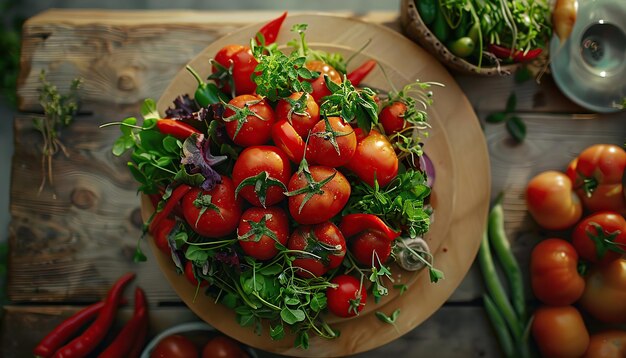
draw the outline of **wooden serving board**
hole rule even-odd
[[[35,343],[64,317],[86,303],[102,298],[110,284],[125,271],[137,271],[137,283],[146,290],[151,305],[152,335],[168,326],[197,317],[182,304],[176,293],[163,283],[162,274],[144,240],[142,245],[148,257],[148,263],[134,264],[131,259],[140,231],[141,218],[136,187],[125,166],[126,159],[112,157],[110,147],[118,132],[116,128],[98,129],[99,124],[139,115],[139,106],[144,97],[159,98],[174,75],[199,52],[220,37],[251,23],[277,17],[281,12],[94,11],[90,10],[50,10],[31,19],[24,24],[22,63],[18,90],[21,112],[14,120],[14,153],[11,172],[10,245],[8,292],[12,305],[5,308],[0,327],[0,357],[27,357]],[[563,169],[576,154],[588,145],[601,142],[621,144],[626,136],[626,114],[590,115],[560,94],[548,76],[538,85],[531,81],[517,85],[512,78],[486,78],[454,75],[456,80],[473,106],[483,125],[491,162],[492,199],[503,190],[506,229],[522,268],[526,270],[530,251],[542,233],[525,212],[523,191],[529,178],[544,169]],[[417,328],[389,344],[359,356],[376,357],[388,355],[453,357],[468,356],[500,356],[491,328],[485,319],[480,300],[484,288],[478,271],[474,266],[442,308]],[[32,118],[42,114],[37,102],[37,78],[41,69],[48,71],[48,79],[63,89],[78,75],[85,79],[82,112],[61,137],[69,152],[69,158],[59,154],[54,159],[54,183],[38,193],[41,177],[38,147],[42,141],[32,126]],[[521,145],[511,141],[503,125],[485,124],[483,120],[490,112],[504,109],[506,99],[512,91],[516,93],[521,117],[528,129],[527,139]],[[399,30],[398,13],[355,13],[347,15]]]

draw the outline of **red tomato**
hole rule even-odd
[[[298,134],[304,138],[308,137],[309,132],[320,119],[319,107],[312,96],[310,94],[301,92],[295,92],[288,97],[279,101],[276,106],[275,111],[277,121],[286,120],[290,123]]]
[[[626,221],[620,214],[613,212],[605,211],[596,213],[586,217],[576,225],[572,235],[572,242],[581,257],[591,262],[604,264],[619,258],[626,249]]]
[[[358,262],[363,265],[369,267],[376,267],[378,268],[387,261],[391,253],[392,247],[392,243],[382,232],[371,230],[367,230],[360,233],[350,240],[350,251]]]
[[[237,45],[228,45],[218,51],[213,60],[227,69],[232,66],[232,76],[228,76],[225,80],[221,81],[223,91],[230,95],[231,93],[231,81],[235,85],[235,95],[250,94],[256,92],[256,85],[251,77],[258,62],[254,57],[249,47]],[[216,73],[218,70],[214,65],[211,72]]]
[[[406,105],[400,101],[396,101],[384,107],[381,111],[379,115],[379,121],[382,125],[387,136],[397,133],[408,127],[408,123],[404,119],[404,115],[407,109]]]
[[[626,323],[626,259],[617,259],[605,265],[599,265],[592,267],[586,277],[586,288],[579,302],[582,308],[594,317],[601,321],[608,323]]]
[[[238,187],[245,180],[256,176],[264,172],[267,174],[267,178],[263,179],[252,180],[245,186],[241,188],[238,193],[250,203],[256,206],[271,206],[276,204],[284,199],[283,188],[275,183],[272,183],[272,179],[277,180],[286,186],[292,174],[289,160],[286,154],[278,148],[273,146],[254,146],[244,149],[239,155],[232,170],[232,178],[235,186]],[[260,200],[263,196],[265,200]],[[263,187],[267,186],[266,191]]]
[[[581,357],[585,352],[589,343],[590,337],[582,317],[577,309],[571,306],[543,306],[535,311],[532,323],[532,334],[543,357],[559,358],[572,357]]]
[[[286,120],[277,121],[272,128],[272,139],[275,145],[283,151],[293,163],[300,163],[304,156],[305,152],[305,143],[301,136],[297,133],[291,124]]]
[[[311,82],[313,89],[312,95],[316,102],[320,105],[322,98],[331,94],[326,85],[324,77],[325,75],[329,77],[332,82],[338,83],[342,83],[342,77],[336,69],[322,61],[314,60],[315,61],[310,61],[305,64],[306,68],[312,71],[316,71],[320,73],[319,77]]]
[[[355,154],[357,142],[355,133],[352,127],[340,117],[330,117],[325,120],[320,120],[313,128],[310,134],[307,149],[307,159],[311,158],[311,160],[317,164],[332,167],[336,167],[341,166],[349,162]]]
[[[333,269],[339,266],[342,262],[346,253],[346,244],[345,239],[338,227],[330,222],[326,222],[312,226],[299,226],[292,234],[289,239],[287,246],[290,250],[304,251],[317,256],[315,257],[303,253],[295,254],[296,259],[293,262],[293,266],[301,269],[295,272],[302,277],[320,276],[324,274],[329,270]]]
[[[222,182],[209,191],[205,191],[198,188],[191,189],[182,199],[182,208],[185,219],[194,231],[203,236],[214,238],[225,236],[235,231],[238,225],[242,210],[241,199],[235,199],[235,188],[231,179],[222,175]]]
[[[375,178],[380,186],[384,187],[396,177],[398,172],[398,159],[392,146],[386,136],[375,130],[371,130],[369,134],[365,135],[363,131],[357,128],[355,131],[357,139],[357,146],[355,154],[345,167],[355,173],[358,177],[369,185],[373,187]]]
[[[171,249],[169,245],[169,240],[168,238],[170,233],[173,229],[176,223],[174,219],[165,218],[159,225],[156,229],[153,234],[153,239],[156,245],[159,249],[161,251],[167,255],[171,255]]]
[[[578,254],[572,245],[568,242],[561,239],[551,238],[542,241],[535,246],[531,254],[530,264],[531,284],[535,296],[544,303],[552,305],[568,305],[574,303],[581,297],[585,287],[584,279],[579,274],[577,270],[578,262]]]
[[[555,171],[547,171],[539,174],[530,180],[526,189],[526,202],[529,213],[540,226],[546,229],[553,230],[560,230],[569,228],[578,222],[582,215],[582,206],[579,198],[572,188],[572,182],[565,174]]]
[[[235,144],[245,147],[265,144],[270,140],[272,127],[275,121],[274,116],[274,112],[267,102],[260,97],[246,94],[238,96],[230,100],[224,112],[223,117],[228,136],[232,139]]]
[[[209,285],[209,282],[205,280],[199,281],[198,280],[195,273],[195,269],[194,265],[192,261],[187,261],[185,264],[184,272],[185,276],[190,283],[195,286],[205,287]]]
[[[367,296],[366,290],[359,280],[350,275],[340,275],[333,278],[330,282],[339,286],[335,288],[328,288],[326,292],[328,309],[331,312],[337,316],[342,317],[350,317],[358,315],[362,310],[366,304]]]
[[[202,358],[246,358],[250,356],[240,347],[239,343],[228,337],[220,335],[213,338],[208,341],[203,348],[202,353]]]
[[[322,166],[311,166],[309,170],[314,183],[309,183],[306,173],[295,173],[290,180],[288,186],[289,193],[298,190],[304,190],[308,188],[314,193],[309,199],[305,201],[306,193],[297,194],[289,197],[288,202],[290,214],[297,223],[308,225],[321,223],[328,220],[339,213],[346,204],[350,196],[351,190],[350,184],[342,173],[333,168]],[[332,179],[319,188],[320,183],[334,175]]]
[[[275,247],[276,241],[284,245],[286,244],[289,237],[289,220],[284,210],[279,207],[271,207],[265,208],[251,207],[242,214],[237,232],[239,244],[247,255],[260,260],[267,260],[272,258],[278,253],[278,249]],[[265,219],[265,225],[258,224]],[[275,239],[271,237],[275,235]]]
[[[194,358],[199,356],[199,351],[193,342],[189,339],[181,335],[175,334],[161,339],[149,356],[152,358]]]
[[[570,165],[567,172],[575,187],[586,209],[592,212],[606,210],[615,211],[626,216],[626,199],[623,192],[622,178],[626,169],[626,151],[618,146],[607,144],[596,144],[582,151],[579,155]]]
[[[614,330],[608,330],[593,334],[590,338],[590,342],[586,352],[583,358],[621,358],[626,357],[626,331]]]

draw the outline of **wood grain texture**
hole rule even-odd
[[[491,328],[480,307],[471,306],[465,307],[445,306],[422,325],[393,342],[374,350],[353,356],[361,358],[371,358],[395,355],[399,357],[428,357],[437,351],[437,357],[446,358],[469,357],[496,357],[500,355],[499,348],[490,333]],[[0,356],[7,358],[19,358],[31,356],[31,350],[43,336],[68,316],[81,308],[77,306],[9,306],[4,308],[4,316],[0,329]],[[151,307],[149,311],[151,325],[149,337],[153,337],[163,330],[180,323],[196,321],[198,319],[188,310],[181,307]],[[132,314],[132,308],[126,307],[120,310],[113,331],[117,331]],[[9,332],[29,332],[29,335],[22,337],[20,341],[15,340]],[[259,358],[282,357],[268,352],[257,350]],[[132,292],[129,287],[126,292]],[[459,340],[458,337],[467,337]]]

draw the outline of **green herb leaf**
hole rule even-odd
[[[523,142],[525,138],[526,134],[526,125],[519,117],[515,116],[506,121],[506,126],[507,130],[512,137],[519,143]]]
[[[390,315],[392,316],[388,316],[384,313],[380,311],[376,311],[375,313],[377,318],[381,321],[385,323],[391,324],[394,325],[400,313],[400,309],[398,308]]]
[[[315,312],[319,312],[325,308],[326,308],[327,304],[327,300],[326,295],[320,292],[315,294],[314,294],[312,298],[311,297],[310,308]]]
[[[141,107],[140,112],[144,118],[145,119],[159,119],[160,117],[156,107],[156,103],[153,99],[149,98],[145,99]]]
[[[515,111],[517,102],[516,94],[515,93],[511,93],[507,100],[506,106],[505,109],[505,113],[512,113]]]
[[[503,112],[496,112],[491,114],[486,117],[486,121],[489,123],[499,123],[503,121],[507,118],[507,114]]]
[[[280,324],[276,326],[270,326],[270,336],[272,340],[279,340],[283,339],[285,335],[284,328],[282,324]]]
[[[298,322],[301,322],[305,320],[305,312],[299,309],[294,309],[287,307],[286,307],[282,309],[280,314],[283,321],[289,325],[293,325]]]
[[[308,331],[301,331],[297,336],[295,341],[294,344],[296,348],[308,349],[309,347],[309,336],[307,332]]]

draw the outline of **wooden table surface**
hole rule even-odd
[[[114,280],[127,271],[137,272],[136,284],[145,289],[150,301],[151,336],[176,323],[197,320],[167,284],[145,244],[149,262],[137,264],[131,259],[140,233],[141,221],[136,185],[126,168],[124,160],[113,156],[110,148],[118,132],[98,129],[98,125],[138,114],[139,105],[145,97],[158,98],[170,80],[192,57],[217,38],[250,23],[268,20],[280,14],[276,12],[101,11],[52,10],[30,19],[24,26],[21,71],[18,87],[20,111],[14,122],[15,153],[12,164],[10,244],[8,291],[11,304],[5,306],[0,328],[0,357],[27,357],[37,342],[66,316],[88,303],[100,299]],[[507,233],[522,267],[527,271],[530,250],[543,234],[526,213],[523,198],[524,185],[534,174],[547,169],[563,170],[577,153],[589,145],[602,142],[622,144],[626,135],[626,113],[594,116],[561,95],[548,75],[539,86],[533,80],[517,85],[511,76],[490,78],[454,75],[483,123],[490,153],[492,180],[492,199],[503,190]],[[498,346],[482,308],[483,287],[477,267],[472,267],[466,278],[443,307],[424,323],[396,341],[359,356],[374,357],[394,354],[405,357],[432,356],[444,357],[499,356]],[[48,73],[48,79],[65,91],[72,78],[84,78],[82,109],[74,123],[61,134],[70,156],[57,155],[54,160],[54,183],[38,193],[41,177],[40,136],[33,130],[32,119],[41,116],[37,92],[39,72],[44,68]],[[517,94],[519,115],[527,125],[527,139],[521,144],[513,143],[503,125],[485,124],[484,119],[490,112],[502,110],[508,97],[513,92]],[[376,12],[345,14],[401,31],[397,13]],[[124,308],[119,316],[127,319],[132,309]]]

